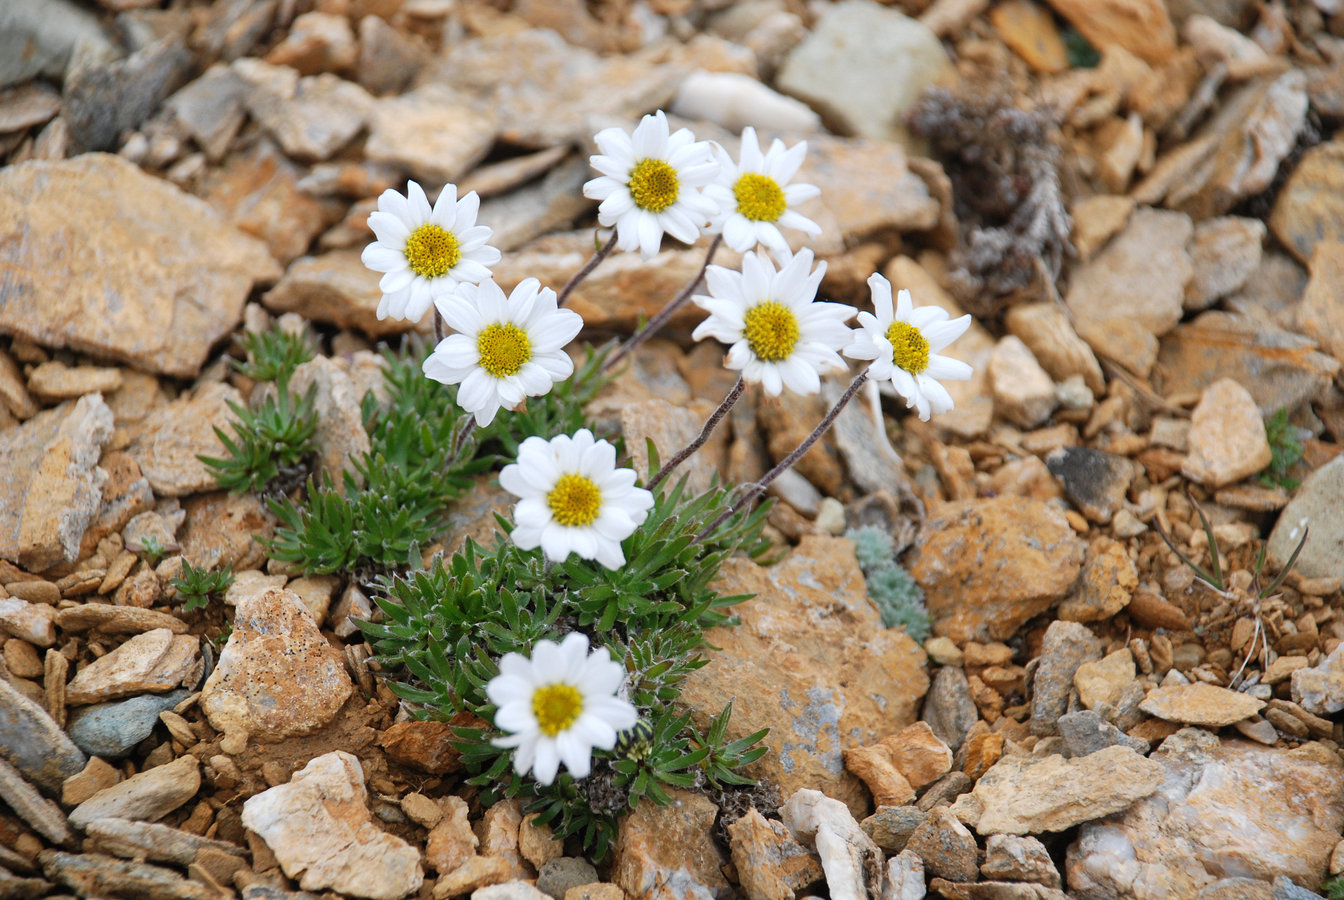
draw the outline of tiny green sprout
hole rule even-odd
[[[247,355],[247,361],[234,360],[233,365],[241,373],[257,381],[268,382],[286,381],[296,368],[315,357],[316,349],[306,334],[286,331],[277,326],[263,332],[248,332],[235,338]]]
[[[181,574],[169,582],[184,600],[184,610],[190,612],[205,607],[213,597],[223,594],[233,583],[234,577],[231,567],[213,571],[206,568],[198,568],[184,558]]]
[[[1298,429],[1289,422],[1289,412],[1287,408],[1282,408],[1265,420],[1266,435],[1271,449],[1271,461],[1259,476],[1259,482],[1268,487],[1281,487],[1290,491],[1299,484],[1298,480],[1288,476],[1287,472],[1303,458],[1304,452]]]
[[[167,551],[157,536],[150,535],[141,540],[142,554],[151,567],[155,567]]]

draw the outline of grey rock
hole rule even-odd
[[[85,150],[111,150],[116,148],[123,134],[137,128],[157,110],[164,99],[185,82],[192,64],[192,54],[184,45],[174,39],[163,39],[120,60],[77,67],[67,78],[64,96],[64,117],[74,144]]]
[[[914,830],[924,821],[929,813],[914,806],[906,806],[881,806],[870,816],[861,821],[860,826],[873,840],[877,846],[890,856],[900,853],[904,848]]]
[[[956,817],[948,807],[939,807],[929,813],[928,817],[913,831],[905,848],[920,857],[928,874],[956,882],[975,882],[979,874],[978,850],[974,835]]]
[[[1033,734],[1044,736],[1058,733],[1057,719],[1066,712],[1075,673],[1082,663],[1101,658],[1103,645],[1083,624],[1056,620],[1048,628],[1043,640],[1041,656],[1032,682],[1031,719],[1030,727]]]
[[[1057,721],[1059,731],[1065,742],[1070,757],[1084,756],[1113,745],[1127,746],[1141,754],[1146,754],[1150,747],[1146,740],[1129,736],[1114,725],[1106,721],[1094,710],[1079,710],[1060,716]]]
[[[0,799],[30,826],[53,843],[65,845],[72,843],[74,838],[63,812],[54,802],[45,798],[12,766],[0,759]]]
[[[570,888],[598,882],[600,880],[596,869],[584,859],[572,857],[560,857],[545,862],[538,872],[536,887],[557,900],[563,900],[565,894]]]
[[[478,221],[489,223],[494,230],[490,243],[504,252],[514,250],[549,232],[568,229],[577,217],[593,205],[582,196],[582,187],[591,174],[586,158],[572,157],[551,171],[536,185],[523,187],[501,196],[486,200],[481,207]]]
[[[809,35],[787,57],[776,76],[777,86],[782,92],[807,102],[847,133],[877,139],[900,140],[906,132],[900,122],[927,87],[953,79],[956,74],[940,41],[926,26],[890,8],[868,0],[847,0],[827,7]],[[871,76],[876,70],[883,73],[879,79]]]
[[[70,715],[67,730],[74,743],[86,753],[110,759],[119,759],[130,753],[139,742],[150,736],[161,712],[171,709],[188,696],[189,692],[185,688],[160,695],[143,695],[120,701],[97,704],[75,710]]]
[[[1297,489],[1292,499],[1280,514],[1268,541],[1268,555],[1273,562],[1280,566],[1286,563],[1306,532],[1307,537],[1293,570],[1307,578],[1334,576],[1344,572],[1344,457],[1337,457],[1310,474]]]
[[[986,838],[986,860],[980,867],[980,874],[988,880],[1038,883],[1054,889],[1062,887],[1060,875],[1046,848],[1037,838],[1027,835],[992,834]]]
[[[358,23],[359,57],[355,72],[359,84],[374,95],[396,94],[403,90],[430,58],[429,50],[414,38],[389,25],[382,17],[369,15],[362,18]]]
[[[41,706],[24,696],[5,680],[0,679],[0,756],[15,766],[24,776],[52,794],[58,794],[65,779],[82,771],[88,759]]]
[[[844,460],[850,479],[865,492],[886,491],[897,492],[902,485],[908,485],[909,479],[901,459],[892,447],[885,434],[880,433],[869,409],[867,386],[862,396],[854,398],[835,420],[831,435]],[[831,406],[838,401],[845,389],[840,382],[833,380],[822,380],[822,395]]]
[[[227,842],[204,837],[161,824],[111,817],[106,817],[91,822],[85,829],[89,837],[96,840],[100,848],[127,857],[172,862],[182,866],[191,865],[200,851],[207,849],[239,856],[245,853],[243,847]]]
[[[81,897],[132,897],[150,900],[218,900],[219,894],[214,890],[184,877],[169,869],[149,864],[122,860],[96,853],[77,854],[45,849],[37,855],[47,877],[69,888]]]
[[[929,786],[919,798],[915,806],[920,810],[926,812],[943,803],[950,803],[963,794],[972,789],[973,783],[970,777],[961,771],[952,771],[942,777]]]
[[[1298,885],[1286,876],[1280,875],[1274,878],[1272,885],[1274,900],[1316,900],[1320,895]]]
[[[979,719],[979,714],[971,695],[968,681],[962,669],[948,666],[942,668],[935,674],[930,688],[925,698],[922,719],[927,722],[935,735],[954,751],[958,749],[972,725]]]
[[[216,161],[223,157],[236,133],[246,119],[243,107],[244,81],[226,64],[216,64],[168,98],[165,105],[177,122],[205,152],[209,160]]]
[[[301,78],[296,70],[282,66],[273,66],[256,59],[247,58],[233,62],[233,69],[249,86],[243,98],[249,113],[282,147],[289,156],[306,161],[318,161],[328,159],[347,143],[363,128],[375,101],[363,88],[329,73]]]
[[[0,87],[19,84],[39,75],[57,78],[63,75],[76,47],[82,45],[81,53],[87,58],[107,59],[116,55],[113,42],[96,15],[70,0],[6,0],[0,7]]]

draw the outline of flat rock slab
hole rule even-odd
[[[229,454],[215,432],[216,427],[233,437],[232,423],[236,418],[229,405],[245,406],[242,397],[232,385],[212,381],[193,392],[159,408],[147,416],[138,435],[128,450],[158,496],[181,496],[216,489],[218,484],[212,471],[198,458],[203,455],[215,458],[227,458]]]
[[[0,679],[0,757],[9,761],[27,778],[52,793],[58,793],[64,780],[82,771],[88,759],[43,708],[20,693],[5,680]]]
[[[1139,705],[1143,712],[1168,721],[1214,728],[1233,724],[1258,713],[1266,705],[1263,701],[1248,695],[1205,683],[1186,684],[1154,688]]]
[[[286,782],[247,799],[243,806],[242,823],[261,838],[275,855],[287,876],[297,880],[304,891],[328,889],[373,900],[396,900],[418,890],[424,881],[418,851],[404,841],[379,829],[367,808],[364,776],[357,758],[342,751],[334,751],[313,759]]]
[[[0,526],[0,558],[11,560],[35,572],[62,561],[75,561],[85,529],[98,513],[107,474],[98,465],[103,446],[113,437],[114,414],[98,395],[91,395],[38,413],[20,426],[0,433]],[[5,262],[0,261],[0,331],[4,330],[3,320],[16,304],[6,302]],[[0,186],[0,221],[5,200]]]
[[[184,877],[171,869],[140,862],[122,860],[98,853],[78,854],[46,850],[37,856],[47,876],[84,897],[114,897],[171,898],[178,900],[218,900],[219,894],[213,889]]]
[[[1144,758],[1128,747],[1112,746],[1070,761],[1059,755],[1045,757],[1011,756],[1002,758],[983,775],[970,794],[963,795],[952,808],[960,819],[982,835],[1056,832],[1121,811],[1156,790],[1162,784],[1163,766]]]
[[[201,785],[200,763],[193,756],[185,755],[165,764],[148,769],[99,792],[76,807],[70,815],[70,823],[81,829],[102,818],[117,818],[150,821],[156,821],[181,806],[195,796]]]
[[[1069,895],[1086,900],[1128,896],[1140,900],[1196,896],[1204,886],[1233,875],[1269,881],[1284,875],[1308,890],[1318,890],[1344,820],[1344,766],[1337,755],[1314,743],[1291,750],[1269,748],[1238,739],[1222,740],[1207,730],[1187,728],[1166,739],[1147,761],[1160,768],[1160,787],[1114,819],[1084,824],[1066,856]]]
[[[159,693],[169,691],[181,685],[193,685],[200,676],[203,665],[199,655],[199,640],[195,635],[174,634],[167,629],[154,629],[133,637],[104,656],[82,666],[66,688],[66,702],[73,707],[144,693]]]
[[[1282,512],[1270,536],[1267,550],[1270,559],[1281,566],[1290,558],[1306,532],[1306,541],[1294,565],[1294,571],[1307,578],[1338,576],[1344,569],[1344,457],[1337,457],[1309,475],[1298,488],[1293,498]]]
[[[59,162],[31,161],[0,170],[0,244],[8,248],[0,262],[0,333],[14,334],[46,346],[63,347],[110,357],[147,371],[187,378],[197,376],[212,345],[234,328],[254,282],[275,280],[281,272],[264,245],[222,222],[207,204],[116,156],[94,152]]]

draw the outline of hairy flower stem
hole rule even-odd
[[[574,290],[615,248],[616,234],[614,230],[611,236],[577,272],[573,275],[560,291],[557,297],[557,307],[563,307]]]
[[[688,301],[704,277],[705,272],[722,243],[722,235],[717,235],[710,244],[705,258],[695,278],[670,302],[652,318],[623,345],[616,350],[603,366],[603,372],[611,370],[618,362],[659,331],[677,310]]]
[[[445,323],[436,305],[435,304],[434,309],[433,327],[435,339],[435,347],[444,340],[446,334],[445,327]]]
[[[713,431],[735,404],[744,391],[745,382],[740,376],[736,383],[719,406],[709,418],[696,438],[659,469],[646,485],[646,489],[652,491],[683,462],[706,443]]]
[[[477,427],[476,417],[474,415],[467,417],[454,433],[450,447],[449,459],[455,462],[459,461],[462,452],[467,446],[468,440]]]
[[[852,382],[837,402],[805,440],[756,483],[752,484],[735,503],[695,536],[692,543],[699,543],[761,493],[784,472],[796,464],[831,427],[838,416],[868,378],[868,370],[864,369]]]

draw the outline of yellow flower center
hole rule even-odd
[[[787,306],[776,301],[767,301],[755,305],[744,314],[743,334],[756,357],[764,361],[775,362],[785,360],[791,355],[800,335],[800,331],[797,318]]]
[[[418,275],[428,278],[439,278],[457,265],[462,256],[459,242],[455,235],[437,225],[427,223],[415,229],[407,238],[404,253],[410,269]]]
[[[547,495],[547,502],[554,520],[560,524],[569,527],[581,527],[591,525],[597,518],[600,511],[602,495],[599,487],[590,479],[581,475],[570,473],[561,476],[554,487]]]
[[[783,190],[774,179],[759,173],[746,173],[737,180],[733,190],[739,214],[752,221],[775,222],[786,210],[786,202]]]
[[[639,161],[631,171],[628,182],[628,188],[635,203],[639,208],[656,213],[664,212],[677,201],[679,194],[679,182],[676,170],[664,160],[646,158]]]
[[[582,713],[583,705],[582,695],[578,689],[568,684],[558,683],[540,687],[533,694],[532,702],[533,712],[541,732],[548,737],[554,737],[572,726]]]
[[[912,374],[919,374],[929,367],[930,349],[927,340],[915,326],[903,321],[893,321],[886,331],[886,336],[893,348],[892,361],[898,367]]]
[[[531,358],[532,354],[530,339],[527,333],[512,323],[495,323],[487,326],[479,332],[477,340],[480,367],[496,378],[502,378],[516,374]]]

